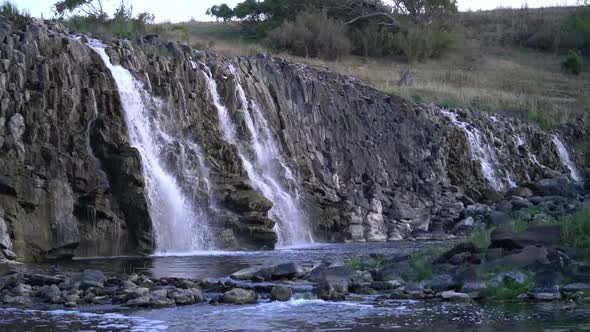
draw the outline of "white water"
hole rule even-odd
[[[558,155],[563,165],[567,167],[570,172],[571,177],[574,181],[578,182],[582,182],[582,178],[581,178],[575,165],[571,160],[570,156],[564,144],[557,135],[553,135],[552,140],[557,150]]]
[[[456,114],[447,110],[441,109],[441,113],[451,121],[454,125],[462,130],[466,135],[469,145],[470,152],[472,159],[477,161],[480,163],[482,172],[484,176],[488,181],[491,187],[495,190],[500,192],[504,190],[508,187],[513,187],[516,185],[509,175],[503,179],[497,168],[499,162],[493,147],[486,143],[485,142],[479,130],[474,127],[470,127],[468,123],[459,120]]]
[[[143,87],[142,83],[137,81],[128,70],[121,66],[112,64],[109,57],[105,51],[105,46],[98,42],[94,41],[88,44],[99,54],[115,80],[124,110],[125,119],[129,132],[130,144],[139,150],[141,155],[147,193],[150,203],[150,210],[156,243],[156,251],[162,253],[201,250],[211,248],[206,239],[208,232],[206,220],[202,214],[196,212],[195,208],[185,196],[175,178],[163,167],[163,163],[160,159],[163,152],[162,142],[169,142],[174,140],[173,135],[166,131],[155,121],[150,121],[153,117],[150,110],[158,111],[161,106],[160,102],[155,101]]]
[[[207,81],[209,89],[218,113],[221,128],[226,141],[237,146],[244,167],[254,187],[273,203],[273,207],[269,212],[269,217],[276,222],[275,231],[278,237],[278,247],[284,247],[313,242],[299,197],[299,193],[294,176],[284,161],[270,130],[268,123],[254,102],[250,103],[247,98],[244,91],[239,82],[234,68],[230,66],[230,70],[236,79],[236,93],[241,103],[241,110],[244,114],[245,123],[252,139],[251,144],[254,154],[253,158],[249,158],[247,148],[237,140],[236,129],[225,106],[221,102],[217,89],[217,85],[210,72],[203,72]]]

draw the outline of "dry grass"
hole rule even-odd
[[[283,54],[278,55],[294,62],[303,63],[335,71],[341,74],[355,77],[380,90],[399,95],[416,101],[456,107],[465,107],[487,111],[506,112],[516,116],[533,120],[547,128],[576,119],[578,114],[590,114],[590,72],[586,71],[577,77],[565,74],[560,69],[561,56],[518,48],[506,48],[497,45],[484,48],[476,41],[471,40],[443,58],[412,64],[390,59],[381,59],[350,57],[338,61],[330,62],[316,59],[296,57]],[[228,56],[250,55],[269,52],[265,47],[251,41],[240,39],[239,25],[230,23],[188,23],[163,25],[160,34],[165,38],[172,39]],[[414,79],[414,85],[410,87],[398,87],[399,75],[409,67]]]

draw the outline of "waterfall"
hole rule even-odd
[[[244,115],[245,124],[252,139],[251,144],[254,154],[253,158],[249,157],[247,149],[237,139],[236,129],[225,106],[221,103],[216,83],[209,70],[203,72],[218,113],[221,128],[226,141],[237,146],[244,167],[253,186],[268,199],[273,202],[273,206],[269,213],[269,217],[276,222],[275,230],[277,234],[279,247],[308,243],[313,241],[302,207],[299,196],[299,191],[294,183],[296,182],[292,172],[286,164],[274,139],[268,124],[255,102],[249,103],[245,93],[239,82],[234,68],[230,66],[230,71],[236,79],[236,93],[241,105],[241,110]],[[284,185],[285,181],[289,189]]]
[[[455,126],[459,128],[465,133],[469,146],[470,154],[472,158],[480,163],[482,172],[484,176],[488,181],[491,187],[495,190],[500,192],[505,190],[507,188],[516,186],[516,185],[510,176],[506,175],[503,180],[500,170],[498,172],[497,166],[499,162],[494,148],[484,141],[484,138],[479,130],[465,122],[459,120],[456,114],[447,110],[441,109],[441,113],[451,121]],[[492,116],[491,121],[497,121],[497,119]]]
[[[143,173],[146,183],[146,189],[150,204],[150,214],[152,219],[157,252],[161,253],[182,252],[207,249],[211,249],[208,239],[209,233],[205,217],[203,213],[196,210],[191,201],[186,198],[173,175],[163,167],[163,162],[160,158],[164,151],[165,144],[177,141],[171,131],[167,132],[165,126],[161,125],[153,111],[160,111],[161,103],[150,96],[141,83],[135,79],[129,71],[120,65],[113,65],[105,50],[106,46],[96,41],[91,41],[88,45],[99,54],[115,80],[123,108],[131,145],[139,150],[142,159]]]
[[[583,179],[581,178],[575,165],[572,161],[568,152],[564,144],[557,135],[552,135],[552,141],[556,148],[559,157],[563,165],[567,167],[570,173],[572,179],[577,182],[582,182]]]

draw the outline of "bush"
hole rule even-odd
[[[28,11],[24,10],[21,11],[16,5],[9,1],[4,1],[0,7],[0,15],[5,17],[12,22],[18,26],[26,24],[30,21],[31,17]]]
[[[352,44],[352,53],[356,55],[368,57],[380,57],[399,54],[400,50],[396,46],[394,36],[388,28],[374,23],[370,23],[360,28],[356,28],[351,30],[348,35]]]
[[[394,38],[394,46],[404,54],[409,62],[422,61],[428,58],[435,57],[439,57],[446,51],[453,47],[458,37],[450,31],[439,29],[435,27],[426,27],[419,29],[409,29],[404,32],[396,34]]]
[[[582,69],[582,60],[581,58],[575,50],[570,50],[567,56],[561,65],[563,70],[567,73],[575,75],[579,75],[581,73]]]
[[[351,53],[351,44],[346,34],[345,28],[342,22],[331,19],[324,13],[306,12],[302,12],[296,17],[295,21],[288,21],[272,31],[266,41],[268,47],[276,51],[285,51],[293,55],[307,57],[317,57],[329,60],[334,60]]]

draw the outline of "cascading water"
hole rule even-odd
[[[499,162],[493,147],[486,143],[485,142],[482,135],[478,129],[474,127],[470,127],[468,123],[459,120],[456,114],[447,110],[441,109],[441,113],[451,121],[454,125],[462,130],[466,135],[467,140],[469,144],[470,153],[473,160],[479,161],[484,176],[488,181],[491,187],[495,190],[500,192],[508,188],[517,186],[508,174],[503,179],[501,173],[496,166]],[[498,121],[494,118],[491,118],[492,121]]]
[[[157,110],[161,104],[155,101],[143,87],[141,82],[137,81],[128,70],[121,66],[112,64],[103,44],[97,41],[91,41],[88,45],[98,53],[110,71],[116,83],[123,107],[131,145],[139,150],[143,164],[143,173],[146,180],[146,189],[150,203],[150,214],[152,218],[157,252],[162,253],[181,252],[210,249],[207,239],[209,235],[206,219],[202,213],[197,213],[195,208],[185,196],[173,175],[168,172],[164,167],[160,157],[163,151],[163,142],[169,142],[174,140],[173,136],[166,132],[157,122],[149,110]]]
[[[269,212],[269,217],[276,222],[275,230],[278,237],[278,246],[281,247],[313,242],[302,208],[298,192],[292,172],[287,166],[275,142],[268,125],[255,102],[249,103],[244,91],[239,82],[234,68],[230,66],[230,71],[236,78],[236,92],[241,104],[241,110],[244,114],[244,119],[252,140],[254,158],[248,157],[246,148],[237,139],[236,129],[225,106],[221,102],[217,89],[217,85],[209,70],[203,72],[219,116],[220,125],[226,141],[237,146],[242,162],[250,180],[256,189],[262,193],[265,197],[273,202],[273,207]],[[287,190],[280,179],[285,179],[291,191]],[[250,105],[253,112],[250,112]]]
[[[582,178],[581,178],[575,165],[571,160],[570,156],[564,144],[557,135],[553,135],[552,140],[556,148],[559,157],[563,165],[567,167],[570,173],[572,179],[577,182],[582,182]]]

